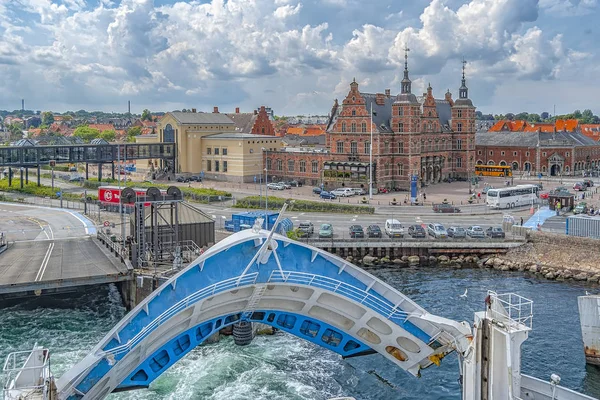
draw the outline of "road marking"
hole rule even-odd
[[[356,220],[356,218],[354,218],[350,221],[355,222]]]
[[[47,251],[45,255],[37,275],[36,276],[35,281],[40,281],[42,278],[49,262],[50,257],[54,247],[54,243],[51,243],[48,247]]]
[[[296,216],[292,216],[291,219],[298,219],[298,217]]]

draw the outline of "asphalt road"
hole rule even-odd
[[[60,279],[65,280],[118,274],[127,269],[90,235],[94,232],[85,218],[60,209],[38,208],[4,203],[0,203],[0,232],[3,232],[9,244],[8,249],[0,255],[0,294],[4,285],[10,285],[51,281]]]

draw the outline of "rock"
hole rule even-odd
[[[441,255],[437,257],[437,261],[442,262],[447,262],[449,261],[449,257],[444,255]]]
[[[595,274],[593,275],[588,277],[587,280],[589,282],[598,282],[600,279],[600,274]]]
[[[392,262],[394,264],[403,264],[404,262],[403,260],[399,258],[395,258]]]
[[[577,281],[583,281],[587,280],[588,276],[589,275],[585,272],[582,272],[573,276],[573,279]]]
[[[468,264],[472,264],[474,261],[474,257],[470,256],[466,256],[468,257],[465,257],[464,262]]]
[[[377,260],[377,258],[372,256],[367,256],[369,255],[365,256],[364,256],[362,260],[362,263],[367,266],[374,266],[374,265]]]
[[[507,264],[505,264],[499,267],[501,271],[509,271],[511,268],[511,266]]]
[[[433,265],[437,263],[438,259],[434,256],[429,256],[428,261],[430,265]]]
[[[490,258],[484,262],[484,265],[490,267],[494,266],[495,258]]]
[[[407,262],[409,261],[409,257],[405,255],[401,257],[402,261]]]
[[[499,258],[495,258],[493,262],[493,265],[495,269],[497,269],[501,267],[501,266],[505,264],[504,260],[503,260]]]
[[[546,279],[555,279],[555,275],[556,276],[553,272],[549,272],[544,275]]]
[[[419,256],[416,256],[412,255],[414,256],[409,256],[408,259],[409,266],[417,266],[420,264],[420,260],[421,261]]]
[[[566,270],[562,272],[562,277],[565,279],[570,279],[574,276],[573,275],[572,271],[568,270]]]
[[[538,266],[534,264],[529,267],[529,272],[535,273],[538,272]]]
[[[379,262],[383,264],[390,264],[391,260],[387,257],[384,257],[380,259]]]

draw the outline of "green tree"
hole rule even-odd
[[[48,126],[54,123],[54,117],[52,113],[48,111],[46,111],[41,114],[42,124]]]
[[[527,120],[528,122],[535,123],[541,122],[541,118],[540,115],[536,114],[529,114]]]
[[[142,113],[141,120],[153,121],[152,120],[152,116],[151,112],[147,109],[144,109]]]
[[[580,120],[580,122],[584,124],[588,124],[593,123],[594,118],[594,114],[593,113],[590,109],[587,109],[583,111],[582,116]]]
[[[549,113],[547,112],[542,112],[540,116],[542,120],[547,120],[549,117]]]
[[[99,137],[101,132],[97,129],[91,128],[88,126],[80,126],[75,129],[73,135],[79,137],[86,142],[90,142],[90,141]]]
[[[582,118],[582,114],[580,110],[575,110],[572,114],[572,118],[577,119],[578,119]]]
[[[515,115],[514,119],[517,120],[525,120],[527,121],[529,117],[529,114],[526,112],[522,112],[516,115]]]
[[[135,137],[141,135],[142,131],[141,132],[141,127],[137,126],[128,128],[126,141],[129,142],[135,142]]]
[[[113,130],[105,130],[101,132],[99,137],[107,141],[107,142],[111,142],[115,141],[116,137],[116,132]]]
[[[19,140],[23,138],[23,125],[19,123],[13,123],[8,126],[8,130],[10,133],[10,140],[13,141]]]

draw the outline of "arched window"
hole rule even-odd
[[[356,132],[357,126],[355,122],[352,122],[351,125],[351,132],[354,132],[352,133]]]
[[[495,162],[493,161],[488,161],[488,165],[495,165]]]
[[[312,173],[318,173],[318,161],[312,161],[311,165],[312,167]]]
[[[279,160],[276,160],[276,167],[277,171],[282,171],[283,169],[283,163],[281,159],[277,159]]]
[[[360,127],[363,129],[361,129],[363,133],[367,132],[367,126],[366,122],[362,122],[362,126]]]
[[[481,160],[477,160],[476,163],[476,165],[483,165],[483,161]]]
[[[542,172],[546,172],[546,166],[542,166]]]
[[[352,110],[351,114],[353,115],[351,116],[355,116],[356,114],[356,110]]]
[[[344,153],[344,142],[342,141],[337,141],[336,144],[336,152],[339,153]]]
[[[272,168],[272,160],[269,158],[267,158],[266,163],[267,164],[266,167],[267,171],[270,171]]]
[[[344,122],[342,122],[341,129],[342,132],[346,132],[346,123]]]
[[[525,162],[524,165],[524,170],[528,172],[531,171],[531,163],[527,162]]]
[[[502,160],[499,165],[502,166],[506,166],[506,162],[503,160]]]
[[[515,161],[512,164],[512,169],[515,170],[519,170],[519,163]]]
[[[398,174],[399,176],[403,176],[404,174],[404,168],[403,164],[399,163],[398,166]]]

